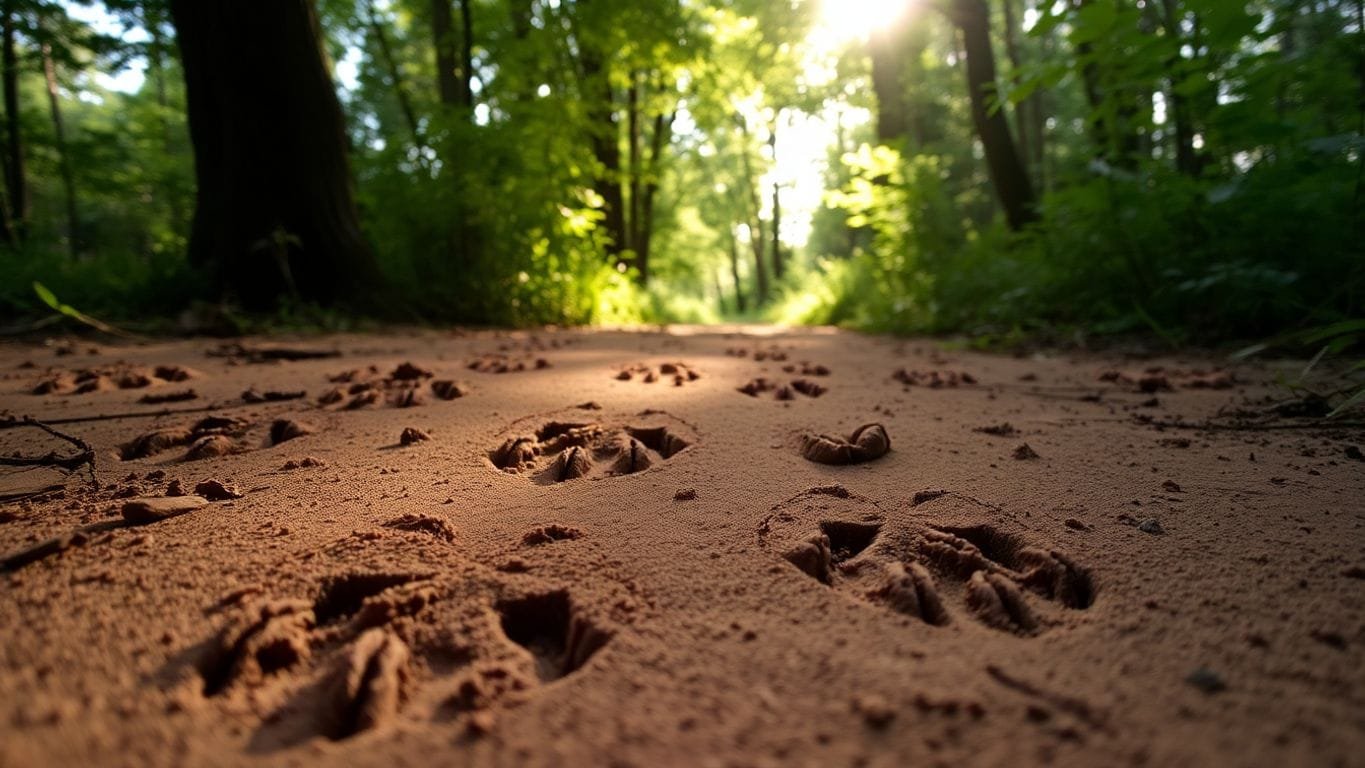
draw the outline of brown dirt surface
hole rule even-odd
[[[475,766],[1360,765],[1365,746],[1365,435],[1356,417],[1326,424],[1315,409],[1295,408],[1275,382],[1294,362],[1227,365],[1210,357],[1038,352],[1025,357],[964,352],[940,344],[814,329],[676,327],[657,331],[412,332],[318,338],[162,341],[64,357],[36,344],[0,344],[0,457],[0,585],[0,766],[469,765]],[[94,449],[96,486],[78,445],[15,419],[29,415]],[[813,438],[836,459],[871,459],[851,464],[806,460]],[[774,397],[798,376],[819,388]],[[183,389],[189,379],[196,398],[144,398]]]

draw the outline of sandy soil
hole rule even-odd
[[[931,343],[834,333],[680,329],[665,333],[404,334],[263,341],[0,347],[0,411],[39,418],[94,448],[98,490],[87,471],[7,468],[0,494],[49,488],[45,495],[0,505],[0,766],[301,764],[402,765],[1365,765],[1365,432],[1350,426],[1324,429],[1267,409],[1277,368],[1223,370],[1209,360],[1040,355],[1019,358],[946,351]],[[0,429],[0,456],[79,455],[80,449],[33,427]],[[275,360],[281,348],[340,352],[319,359]]]

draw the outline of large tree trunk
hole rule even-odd
[[[27,182],[19,106],[18,71],[15,34],[15,0],[5,0],[3,20],[0,20],[0,34],[3,38],[1,57],[3,66],[3,98],[5,109],[6,139],[6,183],[14,234],[20,242],[26,238],[30,208],[30,200]]]
[[[190,242],[190,260],[210,271],[222,293],[235,295],[249,309],[269,308],[287,293],[322,303],[373,298],[379,270],[360,230],[352,189],[342,112],[320,46],[318,22],[311,0],[171,0],[171,14],[177,30],[187,90],[189,124],[198,178],[197,207]]]
[[[67,220],[67,236],[69,252],[73,259],[79,256],[81,249],[80,225],[76,197],[74,177],[67,149],[65,127],[60,107],[60,97],[55,65],[50,44],[44,42],[41,46],[41,51],[54,135],[54,142],[57,153],[59,170],[63,183]]]
[[[982,144],[992,182],[1011,229],[1018,230],[1036,219],[1034,191],[1026,170],[1021,160],[1003,110],[991,108],[991,100],[997,89],[995,62],[989,31],[989,10],[985,0],[953,0],[953,17],[961,29],[973,121]]]

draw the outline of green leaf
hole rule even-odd
[[[1339,405],[1331,412],[1327,416],[1328,419],[1334,418],[1350,409],[1365,400],[1365,387],[1362,387],[1354,393]]]
[[[41,300],[54,311],[63,312],[62,306],[53,292],[40,282],[34,281],[32,284],[34,291]]]

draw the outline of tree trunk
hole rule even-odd
[[[628,169],[627,236],[624,248],[634,254],[637,269],[640,273],[639,281],[644,284],[644,271],[641,267],[639,246],[641,215],[641,196],[643,179],[640,92],[640,73],[633,70],[630,74],[630,84],[627,89],[626,100]]]
[[[1193,145],[1194,133],[1188,101],[1179,91],[1186,78],[1179,73],[1181,38],[1178,2],[1174,0],[1162,0],[1161,24],[1173,51],[1172,57],[1167,63],[1167,69],[1170,74],[1170,87],[1167,93],[1171,121],[1174,129],[1175,165],[1178,172],[1190,176],[1198,176],[1200,169],[1200,162]]]
[[[989,98],[997,89],[995,64],[989,31],[989,11],[985,0],[953,0],[953,18],[961,29],[973,121],[982,144],[992,182],[1010,228],[1016,231],[1036,220],[1034,192],[1026,170],[1020,158],[1003,111],[990,109]]]
[[[5,0],[3,20],[0,20],[0,34],[3,38],[1,57],[3,68],[3,99],[5,108],[7,164],[6,183],[14,234],[21,241],[26,240],[30,210],[30,201],[26,173],[19,101],[18,70],[15,35],[15,0]]]
[[[909,26],[909,2],[902,2],[895,18],[879,26],[869,35],[868,48],[871,61],[871,78],[878,105],[877,110],[876,129],[878,142],[884,144],[905,138],[911,123],[911,109],[907,93],[906,70],[910,50],[906,39]]]
[[[783,278],[785,269],[783,254],[780,238],[781,226],[780,185],[775,175],[772,187],[771,199],[772,209],[772,236],[770,245],[774,279],[779,281]],[[777,163],[777,121],[775,117],[770,129],[769,141],[774,167]]]
[[[150,38],[147,48],[148,75],[152,80],[159,110],[157,119],[162,136],[163,150],[169,158],[177,152],[170,122],[166,117],[170,108],[165,67],[165,60],[167,47],[163,32],[164,10],[158,3],[143,2],[141,6],[142,23]],[[174,229],[178,233],[183,233],[186,222],[186,217],[181,205],[178,185],[174,183],[175,172],[164,173],[162,183]]]
[[[198,183],[197,206],[189,247],[191,262],[208,270],[221,293],[234,295],[249,309],[268,309],[287,293],[322,303],[367,299],[373,303],[380,273],[360,230],[348,164],[343,116],[320,45],[318,21],[311,0],[171,0],[171,12],[178,36],[186,83],[190,135],[193,142]]]
[[[58,82],[50,44],[44,43],[40,46],[54,135],[54,143],[57,154],[60,175],[63,183],[67,221],[67,236],[69,252],[73,260],[79,257],[81,249],[81,238],[74,179],[67,148],[64,122],[62,117]]]
[[[603,224],[608,240],[605,253],[613,263],[619,263],[620,255],[628,248],[629,238],[622,181],[620,130],[610,74],[598,53],[580,47],[579,54],[580,94],[586,105],[589,144],[599,167],[596,173],[595,190],[603,199]]]
[[[1023,59],[1018,40],[1018,21],[1014,12],[1014,0],[1003,0],[1003,35],[1006,51],[1010,64],[1012,86],[1018,87],[1019,76],[1023,69]],[[1035,155],[1032,148],[1035,138],[1032,133],[1035,124],[1030,113],[1035,105],[1032,93],[1029,98],[1021,101],[1012,110],[1018,138],[1019,149],[1026,162]],[[1036,174],[1037,169],[1030,169]]]
[[[746,311],[746,299],[743,291],[739,265],[740,261],[737,240],[734,233],[734,226],[729,227],[729,249],[731,272],[734,288],[737,313],[742,314]]]
[[[431,0],[431,20],[439,101],[448,108],[462,104],[462,91],[458,74],[459,66],[456,44],[451,0]]]
[[[469,113],[471,120],[473,115],[474,101],[472,82],[475,75],[473,67],[473,47],[474,35],[471,4],[473,0],[459,0],[461,17],[461,42],[460,57],[461,65],[458,95],[461,103]]]
[[[671,140],[673,123],[676,117],[676,110],[666,117],[661,113],[655,116],[651,141],[651,154],[641,202],[641,224],[637,242],[637,261],[640,271],[640,281],[643,286],[648,280],[654,219],[654,202],[659,186],[663,153]]]
[[[740,129],[742,139],[740,148],[745,190],[748,196],[750,219],[750,239],[754,258],[756,287],[755,306],[760,306],[767,302],[769,292],[768,273],[765,262],[763,232],[760,216],[761,203],[757,180],[754,175],[749,154],[750,140],[746,117],[737,114],[736,119]]]
[[[424,151],[426,143],[421,131],[412,102],[397,61],[393,54],[384,28],[376,14],[373,0],[367,0],[364,5],[365,21],[373,37],[395,93],[396,97],[412,138],[421,165],[427,168],[427,161]]]

